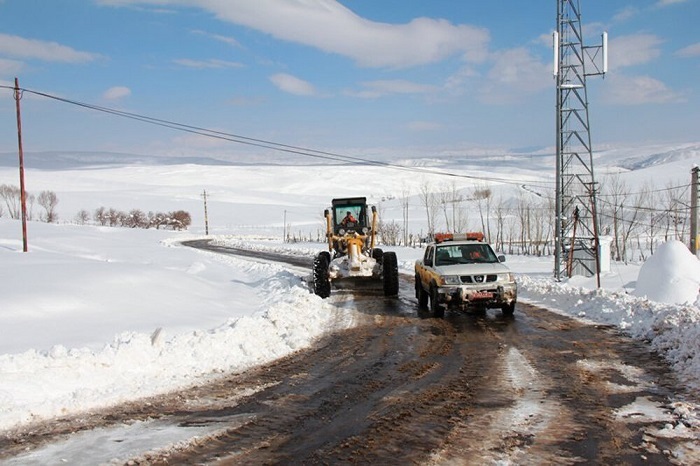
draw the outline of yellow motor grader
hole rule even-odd
[[[376,246],[377,214],[375,206],[371,207],[371,221],[365,197],[332,199],[332,208],[324,211],[327,229],[328,251],[322,251],[314,258],[313,273],[313,281],[314,293],[323,298],[329,297],[331,292],[331,283],[337,280],[362,279],[381,281],[385,296],[397,296],[399,291],[397,258],[395,252],[384,252]]]

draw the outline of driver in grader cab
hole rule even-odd
[[[347,211],[346,215],[342,220],[340,223],[343,226],[348,226],[349,223],[357,223],[357,221],[353,216],[351,211]]]

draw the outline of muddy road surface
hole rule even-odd
[[[450,312],[438,320],[417,308],[411,277],[403,277],[399,299],[384,298],[380,291],[333,290],[332,304],[360,314],[358,327],[327,335],[311,348],[248,372],[226,376],[209,384],[83,416],[59,420],[11,433],[0,441],[0,464],[31,464],[31,458],[47,458],[37,453],[54,447],[57,460],[74,457],[68,452],[78,449],[84,465],[111,462],[97,455],[106,441],[133,445],[112,461],[117,464],[220,464],[224,465],[297,464],[456,465],[507,464],[699,464],[696,434],[679,435],[685,426],[673,403],[687,395],[659,359],[640,343],[629,340],[609,328],[590,325],[521,302],[510,319],[491,309],[484,315]],[[147,445],[137,442],[127,428],[143,426],[138,435],[155,437],[154,430],[167,433],[166,437]],[[292,261],[295,267],[310,267],[310,259],[255,254],[256,259]],[[238,250],[217,247],[219,253],[243,254]]]

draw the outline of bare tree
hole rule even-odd
[[[59,201],[55,192],[45,190],[40,193],[37,199],[38,204],[44,209],[44,213],[40,215],[41,220],[47,223],[56,223],[58,219],[58,215],[56,211],[56,207]]]
[[[148,221],[148,217],[142,210],[138,209],[132,209],[129,213],[125,220],[126,222],[125,226],[132,228],[147,228],[149,223]]]
[[[454,231],[451,226],[450,218],[449,213],[449,208],[453,201],[450,191],[441,191],[436,194],[436,199],[438,203],[442,210],[445,222],[445,231]]]
[[[100,207],[96,209],[95,210],[93,214],[93,220],[98,224],[102,226],[106,226],[109,221],[109,216],[107,211],[105,207]]]
[[[473,197],[477,202],[482,228],[482,232],[490,239],[490,229],[488,225],[488,221],[490,202],[492,195],[491,189],[485,186],[474,188]],[[486,220],[484,217],[484,211],[486,211]]]
[[[496,237],[494,243],[496,250],[503,251],[504,249],[504,225],[505,217],[508,213],[507,208],[502,196],[499,196],[496,205],[495,209],[496,223]]]
[[[549,214],[545,207],[544,201],[540,201],[535,204],[531,212],[531,217],[533,221],[531,223],[531,236],[530,240],[532,244],[532,253],[539,257],[544,254],[545,247],[547,240],[547,235],[549,230],[547,224],[547,219],[549,218]]]
[[[36,196],[32,194],[28,193],[25,193],[25,198],[27,206],[27,220],[32,221],[30,220],[34,220],[34,205],[36,200]]]
[[[21,195],[19,187],[4,184],[0,186],[0,196],[4,201],[8,211],[8,213],[12,219],[19,219],[21,211]]]
[[[424,180],[419,187],[419,197],[425,209],[428,229],[428,235],[431,236],[435,234],[435,223],[437,214],[436,201],[436,196],[432,191],[428,181]]]
[[[109,220],[109,226],[113,227],[123,224],[122,220],[126,215],[125,213],[117,211],[116,209],[112,208],[111,207],[107,213],[107,216]]]
[[[648,189],[642,188],[634,197],[630,208],[620,211],[621,217],[623,220],[624,228],[622,231],[621,243],[622,247],[621,255],[622,259],[626,264],[629,259],[629,255],[630,241],[633,234],[638,230],[640,222],[644,216],[646,199],[648,198]]]
[[[172,225],[173,229],[179,230],[183,230],[188,228],[191,223],[191,217],[189,213],[183,210],[179,210],[170,213],[169,216],[172,221]]]
[[[520,192],[517,204],[516,215],[519,223],[518,225],[520,236],[519,240],[520,248],[520,253],[527,255],[531,252],[528,247],[530,235],[530,203],[525,199],[524,195]]]
[[[409,239],[409,201],[411,193],[408,187],[404,186],[402,190],[400,201],[402,207],[403,225],[402,229],[403,233],[403,242],[404,246],[408,245]]]
[[[656,192],[650,186],[645,184],[643,191],[649,194],[639,194],[646,199],[644,205],[648,213],[647,217],[648,225],[648,248],[650,254],[654,254],[655,245],[655,241],[657,233],[657,228],[661,220],[661,216],[655,213],[652,209],[657,204],[658,196]]]
[[[609,199],[603,202],[603,217],[609,219],[612,223],[613,249],[613,257],[618,261],[622,260],[622,256],[626,246],[623,244],[622,213],[629,194],[627,187],[624,181],[620,178],[619,173],[607,176],[604,184],[605,190],[602,197]]]
[[[452,225],[453,231],[457,232],[466,231],[467,229],[467,219],[466,210],[464,206],[465,197],[460,192],[455,181],[452,181],[450,188],[450,198],[452,218]]]
[[[378,228],[378,232],[381,237],[382,243],[386,245],[393,246],[398,245],[400,237],[401,228],[399,224],[393,220],[388,222],[386,221],[380,220]]]
[[[79,225],[84,225],[88,223],[90,219],[90,214],[87,210],[83,209],[82,209],[77,212],[77,213],[75,217],[75,222]]]

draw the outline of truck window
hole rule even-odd
[[[433,264],[433,254],[434,248],[433,246],[429,246],[426,250],[424,260],[424,264],[428,266],[432,266]]]

